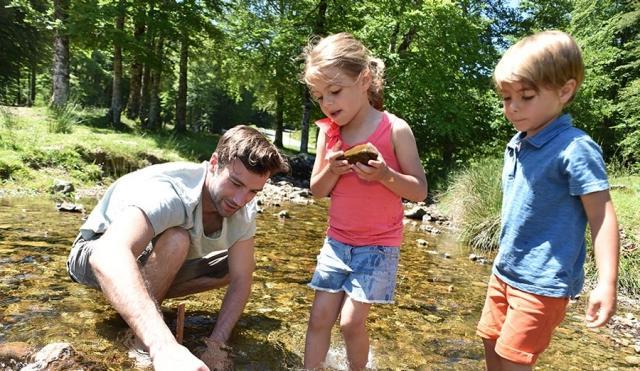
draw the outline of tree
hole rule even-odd
[[[640,114],[637,104],[640,100],[638,90],[640,75],[640,65],[638,57],[640,53],[639,39],[640,23],[640,3],[629,1],[601,0],[595,1],[577,0],[575,4],[570,29],[582,47],[586,70],[585,80],[573,108],[578,124],[588,130],[601,145],[607,156],[618,154],[623,156],[627,162],[637,163],[640,146]]]
[[[54,10],[55,32],[53,46],[53,52],[54,56],[53,65],[53,93],[51,99],[51,106],[59,108],[63,107],[67,104],[69,97],[69,36],[67,32],[67,26],[69,7],[69,0],[54,0]]]
[[[115,34],[113,38],[114,55],[113,58],[113,84],[110,110],[108,116],[113,127],[118,128],[122,127],[121,117],[122,107],[122,93],[121,89],[122,81],[122,39],[124,36],[124,29],[126,14],[126,4],[124,0],[118,0],[116,12],[115,27]]]

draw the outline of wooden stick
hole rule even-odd
[[[176,339],[179,344],[182,344],[183,338],[184,325],[185,311],[185,305],[186,304],[182,303],[178,305],[176,324]]]

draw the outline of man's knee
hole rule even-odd
[[[186,257],[186,255],[190,246],[190,236],[187,230],[183,228],[179,227],[173,227],[166,230],[159,235],[156,239],[156,244],[165,244],[169,247],[176,250],[184,251]]]

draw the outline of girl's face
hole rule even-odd
[[[326,79],[319,78],[314,81],[311,89],[311,94],[315,101],[319,104],[322,111],[326,116],[330,118],[340,126],[346,125],[353,121],[358,115],[366,111],[369,106],[368,91],[370,84],[370,78],[368,73],[362,73],[359,77],[355,79],[343,73],[338,69],[334,67],[323,71]]]

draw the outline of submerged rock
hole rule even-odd
[[[6,343],[0,344],[0,360],[10,359],[19,360],[23,360],[25,359],[34,352],[34,348],[30,344],[23,342],[10,342]]]

